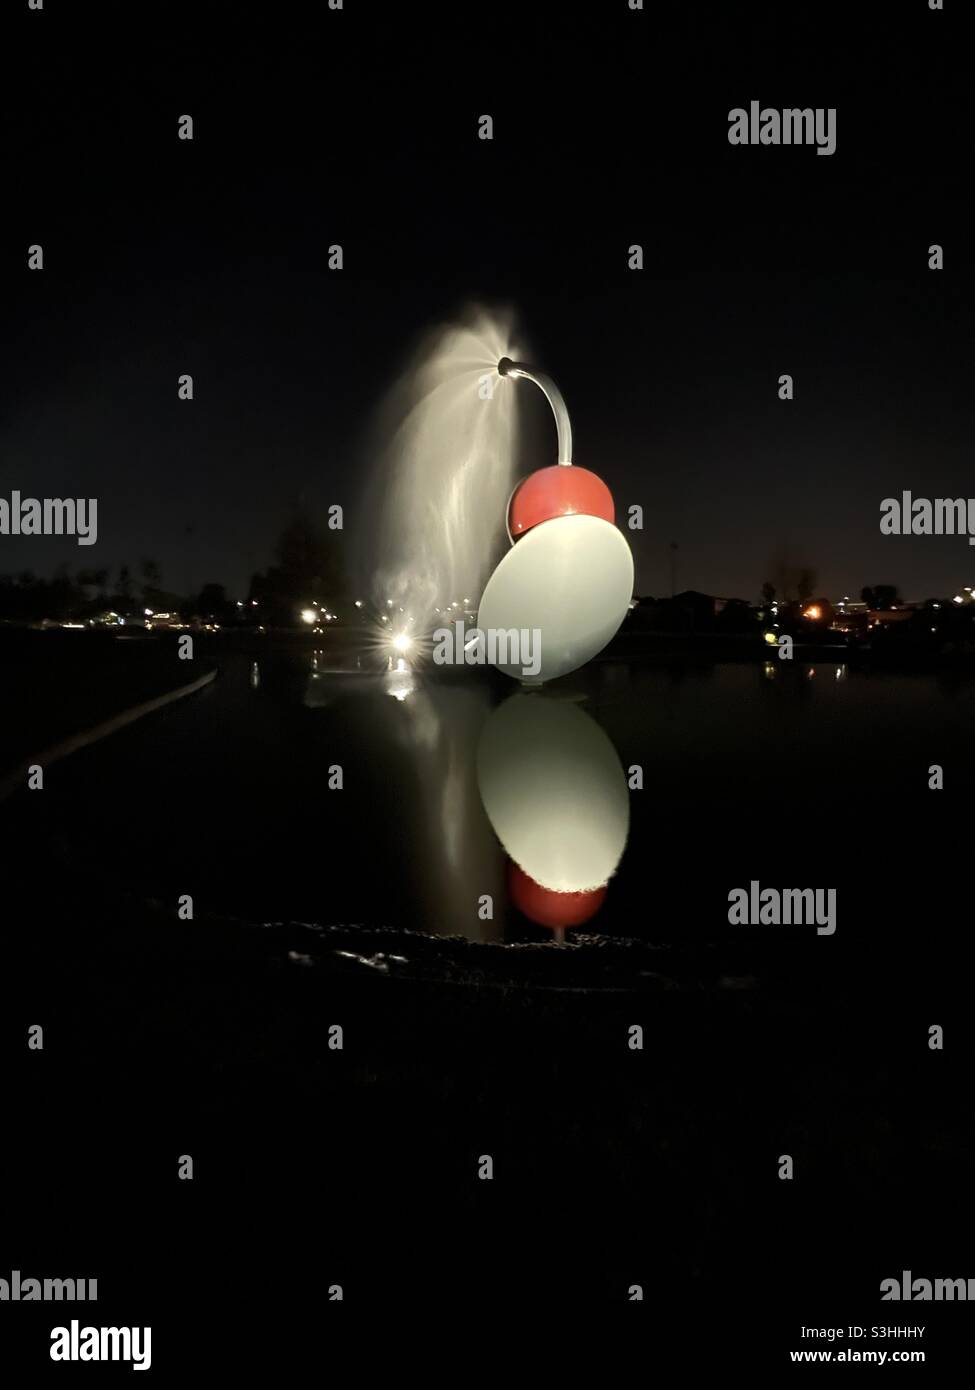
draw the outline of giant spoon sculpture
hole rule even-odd
[[[532,684],[540,684],[583,666],[607,644],[622,623],[633,594],[633,559],[626,539],[615,524],[615,506],[608,486],[593,472],[573,465],[571,427],[564,399],[552,379],[524,363],[502,357],[497,366],[501,377],[530,380],[544,392],[556,419],[559,455],[557,464],[537,470],[516,486],[509,500],[506,519],[511,548],[488,579],[479,606],[477,626],[482,633],[516,630],[536,633],[541,657]],[[522,664],[498,659],[497,668],[516,679],[524,680]]]

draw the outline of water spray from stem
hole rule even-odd
[[[572,464],[572,436],[571,425],[565,401],[558,387],[548,375],[538,371],[527,363],[514,361],[506,356],[499,360],[497,370],[502,377],[524,378],[531,381],[540,388],[551,406],[555,418],[558,438],[558,463],[566,467]]]

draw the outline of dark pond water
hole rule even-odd
[[[881,673],[832,665],[607,660],[528,698],[499,681],[364,670],[297,651],[258,655],[219,649],[220,677],[210,688],[51,768],[43,795],[20,793],[8,849],[5,971],[12,1019],[49,1026],[47,1130],[38,1128],[35,1055],[9,1108],[24,1118],[10,1156],[43,1177],[21,1205],[27,1241],[53,1190],[81,1225],[76,1269],[90,1256],[92,1192],[106,1210],[146,1212],[158,1234],[125,1220],[137,1280],[148,1248],[186,1246],[223,1193],[234,1270],[253,1284],[255,1211],[271,1252],[260,1268],[289,1269],[281,1232],[321,1229],[326,1262],[358,1289],[429,1303],[502,1286],[513,1302],[619,1299],[638,1276],[654,1311],[669,1296],[696,1308],[724,1307],[733,1288],[764,1309],[784,1289],[794,1301],[789,1324],[831,1322],[841,1288],[851,1309],[875,1306],[878,1279],[903,1268],[964,1272],[971,1163],[969,853],[975,683],[958,675]],[[600,906],[563,949],[518,905],[501,833],[539,872],[586,877],[620,853]],[[728,892],[750,884],[836,889],[837,931],[729,925]],[[184,1147],[200,1157],[202,1208],[173,1193],[170,1156]],[[104,1145],[80,1145],[65,1168],[64,1133],[109,1133],[120,1160],[105,1167]],[[473,1157],[501,1154],[497,1185],[473,1182]],[[775,1174],[778,1154],[795,1154],[800,1178],[786,1195]],[[420,1248],[439,1266],[431,1284],[416,1277]],[[294,928],[289,920],[353,925],[345,933]],[[945,1026],[945,1052],[928,1050],[930,1024]],[[194,921],[177,922],[179,895],[194,896]],[[329,1051],[327,1028],[346,1028],[346,1050]],[[469,1274],[472,1250],[493,1252],[481,1275]],[[944,791],[927,787],[933,763],[944,767]],[[628,1048],[633,1023],[645,1030],[643,1051]],[[363,966],[383,951],[405,964]],[[251,931],[237,921],[287,925]]]
[[[923,914],[925,884],[942,883],[938,923],[951,916],[951,884],[961,879],[973,778],[975,680],[960,675],[874,673],[845,665],[772,662],[728,664],[601,661],[537,694],[479,677],[362,669],[355,658],[304,651],[265,656],[222,654],[220,679],[205,692],[63,764],[47,795],[78,864],[165,903],[190,893],[197,909],[259,921],[293,920],[389,926],[484,941],[548,941],[552,903],[587,933],[681,943],[734,937],[727,920],[729,889],[747,884],[841,887],[837,942],[891,942],[904,931],[905,896]],[[945,790],[930,790],[928,768],[943,766]],[[606,888],[570,902],[564,891]]]

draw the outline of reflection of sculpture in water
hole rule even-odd
[[[518,694],[493,711],[484,728],[477,751],[478,786],[487,816],[509,859],[508,886],[516,907],[533,922],[559,930],[578,926],[590,919],[601,906],[626,844],[629,826],[629,796],[624,771],[612,742],[595,721],[576,706],[536,694]]]

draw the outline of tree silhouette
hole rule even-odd
[[[891,584],[881,584],[872,586],[865,586],[861,591],[861,598],[868,608],[884,611],[899,606],[902,602],[898,586]]]
[[[263,621],[291,626],[297,623],[299,610],[313,601],[334,605],[344,596],[346,588],[339,548],[339,533],[326,533],[304,518],[295,518],[285,526],[278,540],[275,551],[276,563],[252,578],[247,600],[257,599]]]
[[[805,602],[812,598],[816,585],[817,573],[815,569],[804,568],[800,570],[797,585],[797,593],[800,601]]]

